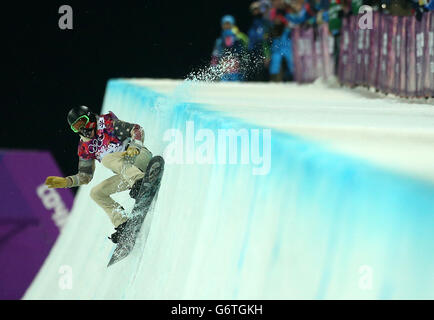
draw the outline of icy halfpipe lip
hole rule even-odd
[[[429,147],[434,145],[434,105],[416,105],[404,102],[400,103],[393,99],[369,99],[356,93],[338,88],[330,88],[320,83],[304,85],[293,84],[241,83],[211,83],[164,79],[157,80],[145,79],[118,79],[110,82],[126,82],[134,86],[146,88],[176,101],[198,103],[204,109],[220,112],[224,116],[265,128],[269,128],[318,143],[332,151],[363,159],[382,168],[428,181],[434,182],[434,148]],[[264,91],[269,102],[261,105]],[[310,106],[306,102],[308,97],[316,105]],[[315,96],[312,100],[312,91]]]

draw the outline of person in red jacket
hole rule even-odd
[[[115,228],[116,232],[121,232],[126,224],[127,218],[124,208],[110,197],[112,194],[130,189],[143,178],[146,167],[152,157],[152,153],[143,146],[144,132],[140,125],[126,122],[118,119],[111,110],[108,114],[98,115],[85,106],[80,106],[69,111],[67,118],[69,125],[74,132],[80,135],[80,140],[78,146],[79,165],[77,174],[66,177],[57,177],[51,176],[47,177],[45,183],[50,188],[69,188],[87,184],[92,180],[95,167],[95,160],[101,162],[104,166],[113,171],[115,175],[103,181],[91,189],[90,196],[107,214]]]

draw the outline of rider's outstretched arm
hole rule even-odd
[[[66,177],[66,178],[68,182],[67,187],[74,187],[89,183],[92,180],[95,168],[95,160],[92,159],[86,160],[82,158],[79,158],[78,173],[72,176],[70,176]]]

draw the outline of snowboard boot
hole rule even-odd
[[[127,221],[123,223],[117,227],[115,227],[115,231],[116,230],[109,238],[115,244],[119,242],[121,236],[123,231],[125,228],[127,224],[128,220]]]

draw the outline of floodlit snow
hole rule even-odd
[[[158,81],[142,79],[131,82],[168,94],[174,94],[179,99],[211,105],[213,110],[224,111],[235,117],[259,124],[265,127],[273,128],[319,141],[328,147],[372,161],[382,166],[416,175],[420,178],[434,180],[434,148],[429,148],[428,145],[434,145],[434,100],[415,99],[409,100],[386,97],[363,88],[353,89],[330,86],[320,82],[308,85],[286,84],[219,83],[211,84],[180,85],[178,81],[168,80]]]
[[[193,123],[196,135],[201,129],[217,137],[221,129],[248,130],[252,142],[253,131],[271,129],[270,170],[264,175],[252,174],[256,164],[203,164],[187,161],[190,149],[184,146],[182,163],[167,163],[155,208],[147,217],[135,248],[129,257],[110,268],[106,267],[113,246],[107,237],[113,230],[104,212],[89,197],[90,189],[113,173],[98,163],[93,182],[80,188],[68,223],[39,274],[26,294],[25,299],[297,299],[358,299],[434,298],[434,259],[431,254],[434,248],[434,151],[434,106],[416,101],[405,102],[394,98],[385,98],[367,91],[332,87],[319,83],[302,86],[293,84],[201,83],[164,80],[114,80],[108,84],[103,111],[113,111],[120,119],[141,124],[145,130],[145,145],[155,154],[163,154],[169,142],[162,139],[170,128],[179,131],[187,144],[189,123]],[[133,202],[125,191],[113,197],[129,208]],[[265,138],[258,148],[266,152]]]

